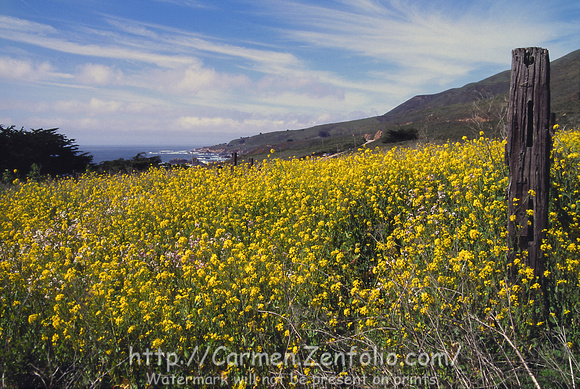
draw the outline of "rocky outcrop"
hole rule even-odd
[[[363,137],[367,142],[370,141],[374,141],[380,139],[382,135],[382,130],[378,130],[375,134],[369,133],[363,135]]]

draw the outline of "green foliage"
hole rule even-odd
[[[69,139],[64,135],[57,132],[58,128],[48,129],[33,129],[29,130],[21,129],[16,131],[15,126],[4,127],[0,125],[0,171],[3,171],[3,181],[8,184],[13,177],[21,179],[28,177],[35,180],[39,180],[42,174],[54,177],[84,172],[86,168],[92,161],[92,156],[86,153],[80,153],[74,139]]]
[[[402,127],[400,128],[390,129],[386,131],[381,138],[381,143],[393,143],[414,140],[418,139],[418,132],[416,128],[410,127]]]
[[[42,180],[41,170],[40,166],[36,163],[32,163],[30,171],[27,175],[27,179],[35,181],[38,182]]]
[[[104,161],[100,163],[95,167],[98,172],[111,174],[122,173],[141,172],[153,167],[157,167],[161,165],[162,161],[159,156],[145,157],[145,153],[140,153],[129,159],[122,158],[110,161]]]

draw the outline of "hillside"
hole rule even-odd
[[[383,115],[358,120],[320,125],[305,129],[280,131],[239,138],[207,149],[227,153],[237,152],[242,155],[259,157],[268,153],[271,148],[275,149],[280,157],[301,156],[336,152],[359,146],[369,139],[380,138],[379,143],[389,143],[419,139],[423,141],[434,142],[460,139],[464,136],[472,137],[484,130],[488,136],[501,136],[506,129],[504,125],[510,81],[510,71],[506,70],[483,80],[434,94],[416,96],[401,104]],[[551,84],[552,112],[556,113],[557,122],[563,126],[576,125],[580,122],[580,49],[551,62]]]

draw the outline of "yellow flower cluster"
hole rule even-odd
[[[223,346],[232,351],[303,352],[306,345],[348,350],[352,344],[370,344],[402,352],[406,341],[429,333],[438,325],[459,329],[470,315],[501,321],[538,292],[540,282],[520,260],[508,263],[506,228],[508,217],[504,191],[507,185],[507,170],[503,161],[504,143],[483,138],[462,143],[425,146],[413,149],[367,150],[337,159],[268,160],[256,167],[238,166],[232,169],[200,168],[170,170],[156,169],[141,174],[108,176],[88,174],[78,179],[66,179],[45,183],[27,182],[5,189],[0,196],[0,337],[6,352],[26,348],[26,355],[38,358],[48,349],[61,364],[78,357],[94,377],[109,371],[114,380],[137,379],[139,366],[126,364],[130,347],[141,350],[163,348],[188,356],[197,345]],[[556,143],[553,189],[556,209],[551,214],[551,228],[543,248],[550,259],[547,278],[562,296],[560,310],[577,310],[580,270],[580,195],[580,135],[572,132],[561,134]],[[532,309],[520,309],[518,321],[537,327]],[[202,368],[222,374],[224,368],[209,365]],[[304,373],[301,366],[279,366]],[[198,365],[182,369],[199,374]],[[232,366],[226,374],[237,374]]]

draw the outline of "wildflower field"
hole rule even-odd
[[[88,173],[80,178],[40,182],[17,182],[0,190],[0,366],[2,387],[156,387],[164,385],[262,387],[394,387],[575,387],[580,381],[580,131],[557,131],[554,141],[549,228],[544,245],[547,271],[537,279],[519,254],[513,262],[508,261],[505,143],[483,137],[458,143],[365,151],[334,159],[279,160],[274,155],[259,165],[217,168],[153,169],[141,174],[105,176]]]

